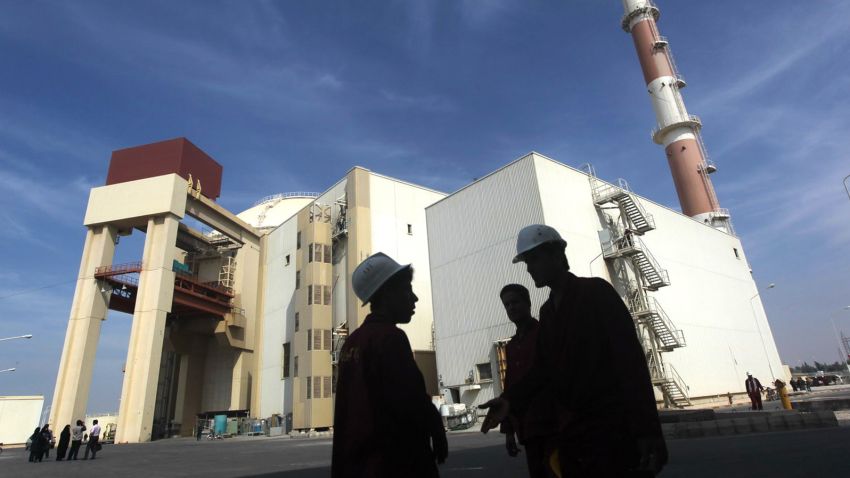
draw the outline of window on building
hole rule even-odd
[[[313,332],[313,350],[322,350],[322,339],[323,337],[322,330],[318,329],[314,329]]]
[[[301,277],[300,271],[296,271],[295,280],[295,290],[300,289]]]
[[[323,255],[322,253],[323,249],[322,244],[315,244],[313,247],[314,252],[315,256],[314,258],[317,263],[323,262]]]
[[[321,305],[322,303],[322,294],[323,286],[319,285],[315,285],[313,288],[313,302],[317,305]]]
[[[307,378],[306,376],[306,398],[311,400],[312,396],[312,377],[308,376]]]
[[[327,329],[323,331],[324,341],[324,349],[329,351],[332,350],[332,334],[330,329]]]
[[[331,246],[329,245],[323,245],[324,258],[323,259],[324,263],[331,263],[332,255],[331,250]]]
[[[312,350],[313,336],[313,330],[308,328],[307,333],[307,350],[310,351]]]
[[[298,375],[298,356],[295,356],[293,359],[293,377],[297,377]]]
[[[307,301],[308,305],[312,305],[313,299],[313,287],[312,285],[308,285],[307,294]]]
[[[487,362],[488,363],[484,363],[476,364],[476,367],[479,381],[490,381],[493,379],[492,372],[491,363]]]
[[[407,224],[407,233],[408,235],[412,235],[412,224]]]
[[[289,254],[288,253],[285,257],[285,266],[289,266],[291,262],[291,259]]]
[[[308,258],[308,263],[312,263],[313,261],[313,252],[314,246],[312,243],[308,245],[308,250],[307,254]]]
[[[321,377],[315,376],[317,377],[313,377],[313,394],[314,398],[318,398],[317,399],[322,397],[321,390],[322,386]]]
[[[738,250],[737,248],[733,248],[734,256],[735,254],[736,259],[740,259],[740,255]]]
[[[323,291],[323,302],[321,302],[325,305],[330,305],[331,301],[331,287],[329,286],[324,286],[322,287]]]
[[[282,368],[281,379],[290,378],[290,343],[284,343],[282,349]]]
[[[301,231],[299,231],[297,232],[296,241],[296,249],[300,249],[301,247]]]
[[[331,377],[329,376],[324,376],[323,379],[323,393],[322,397],[325,398],[330,398],[331,396],[332,386]]]
[[[295,312],[294,317],[294,329],[296,332],[299,331],[300,325],[300,314],[297,312]]]

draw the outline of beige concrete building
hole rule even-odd
[[[351,288],[349,278],[355,267],[373,252],[382,251],[402,262],[412,263],[416,271],[414,288],[420,299],[414,321],[402,327],[408,335],[417,361],[433,393],[437,390],[436,366],[432,338],[432,314],[425,214],[425,207],[442,198],[444,194],[373,173],[361,168],[353,168],[346,176],[263,237],[263,307],[258,338],[257,373],[253,395],[259,399],[253,405],[258,416],[291,415],[294,429],[312,429],[332,426],[336,355],[347,335],[361,324],[369,309],[360,305]],[[281,202],[303,200],[297,196],[286,198],[271,198],[277,202],[269,210],[291,207]]]
[[[199,415],[225,414],[231,416],[290,419],[296,430],[332,427],[335,354],[348,334],[361,323],[367,312],[356,300],[346,277],[370,253],[380,250],[417,267],[416,289],[420,299],[416,320],[406,327],[419,364],[435,392],[437,379],[431,331],[430,282],[424,209],[445,195],[355,168],[324,194],[297,193],[267,197],[237,216],[215,203],[220,191],[222,167],[190,142],[182,138],[113,152],[106,185],[92,189],[84,222],[87,233],[55,389],[50,423],[70,423],[85,416],[100,328],[110,309],[133,314],[115,442],[137,442],[194,432]],[[141,261],[125,264],[112,264],[121,235],[146,234]]]

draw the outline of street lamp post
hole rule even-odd
[[[755,295],[750,298],[750,302],[752,313],[753,311],[754,322],[756,326],[763,349],[768,365],[771,375],[773,381],[776,378],[769,358],[763,336],[761,332],[754,306],[753,301],[755,298],[760,296],[760,290]],[[767,287],[767,289],[772,289],[776,287],[775,283],[770,283]]]
[[[15,368],[10,368],[6,369],[0,370],[0,373],[7,372],[13,372],[17,369]]]
[[[30,339],[33,337],[32,334],[26,334],[28,335],[14,336],[15,337],[0,338],[0,341],[4,341],[18,339]]]
[[[831,313],[829,318],[833,328],[833,331],[835,335],[839,345],[839,351],[845,350],[839,334],[835,323],[834,318],[840,311],[835,311]],[[842,353],[842,362],[844,362],[847,369],[850,374],[850,363],[848,363],[848,357],[845,357]],[[850,304],[842,309],[840,309],[845,311],[850,310]]]

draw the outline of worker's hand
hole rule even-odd
[[[441,426],[437,429],[433,430],[431,435],[432,443],[436,459],[438,464],[443,464],[448,456],[448,445],[445,431]]]
[[[506,449],[509,456],[515,457],[519,454],[520,450],[517,445],[514,433],[506,433]]]
[[[510,409],[509,403],[505,398],[498,397],[478,406],[480,408],[489,410],[483,422],[481,429],[482,433],[486,433],[490,430],[500,425],[501,422],[508,416]]]
[[[638,439],[638,448],[640,456],[639,470],[653,473],[653,476],[658,474],[666,463],[668,458],[667,449],[663,437],[647,436]]]

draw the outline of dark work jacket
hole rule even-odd
[[[508,434],[516,433],[519,443],[524,444],[528,438],[542,438],[557,433],[557,427],[551,418],[552,399],[546,393],[538,393],[523,413],[512,413],[502,424],[501,431]],[[538,337],[540,326],[537,320],[532,319],[528,329],[522,338],[515,334],[505,347],[506,360],[505,383],[505,390],[509,390],[524,378],[532,367],[535,359]]]
[[[753,377],[752,380],[752,385],[749,377],[745,382],[745,388],[747,393],[751,395],[758,394],[763,388],[759,380]]]
[[[553,293],[541,308],[538,346],[534,366],[522,381],[502,394],[509,401],[512,410],[523,411],[532,403],[535,396],[541,393],[550,393],[555,400],[550,415],[558,424],[558,441],[574,446],[582,453],[611,455],[631,466],[638,460],[637,440],[642,437],[663,438],[653,389],[645,358],[631,315],[620,297],[609,283],[599,278],[580,278],[569,273],[559,308],[555,309]]]
[[[404,332],[388,320],[369,314],[361,326],[350,335],[340,351],[338,383],[335,405],[332,462],[332,478],[359,478],[438,477],[435,458],[430,446],[431,431],[443,427],[440,415],[427,394],[424,379],[415,362],[409,342]]]

